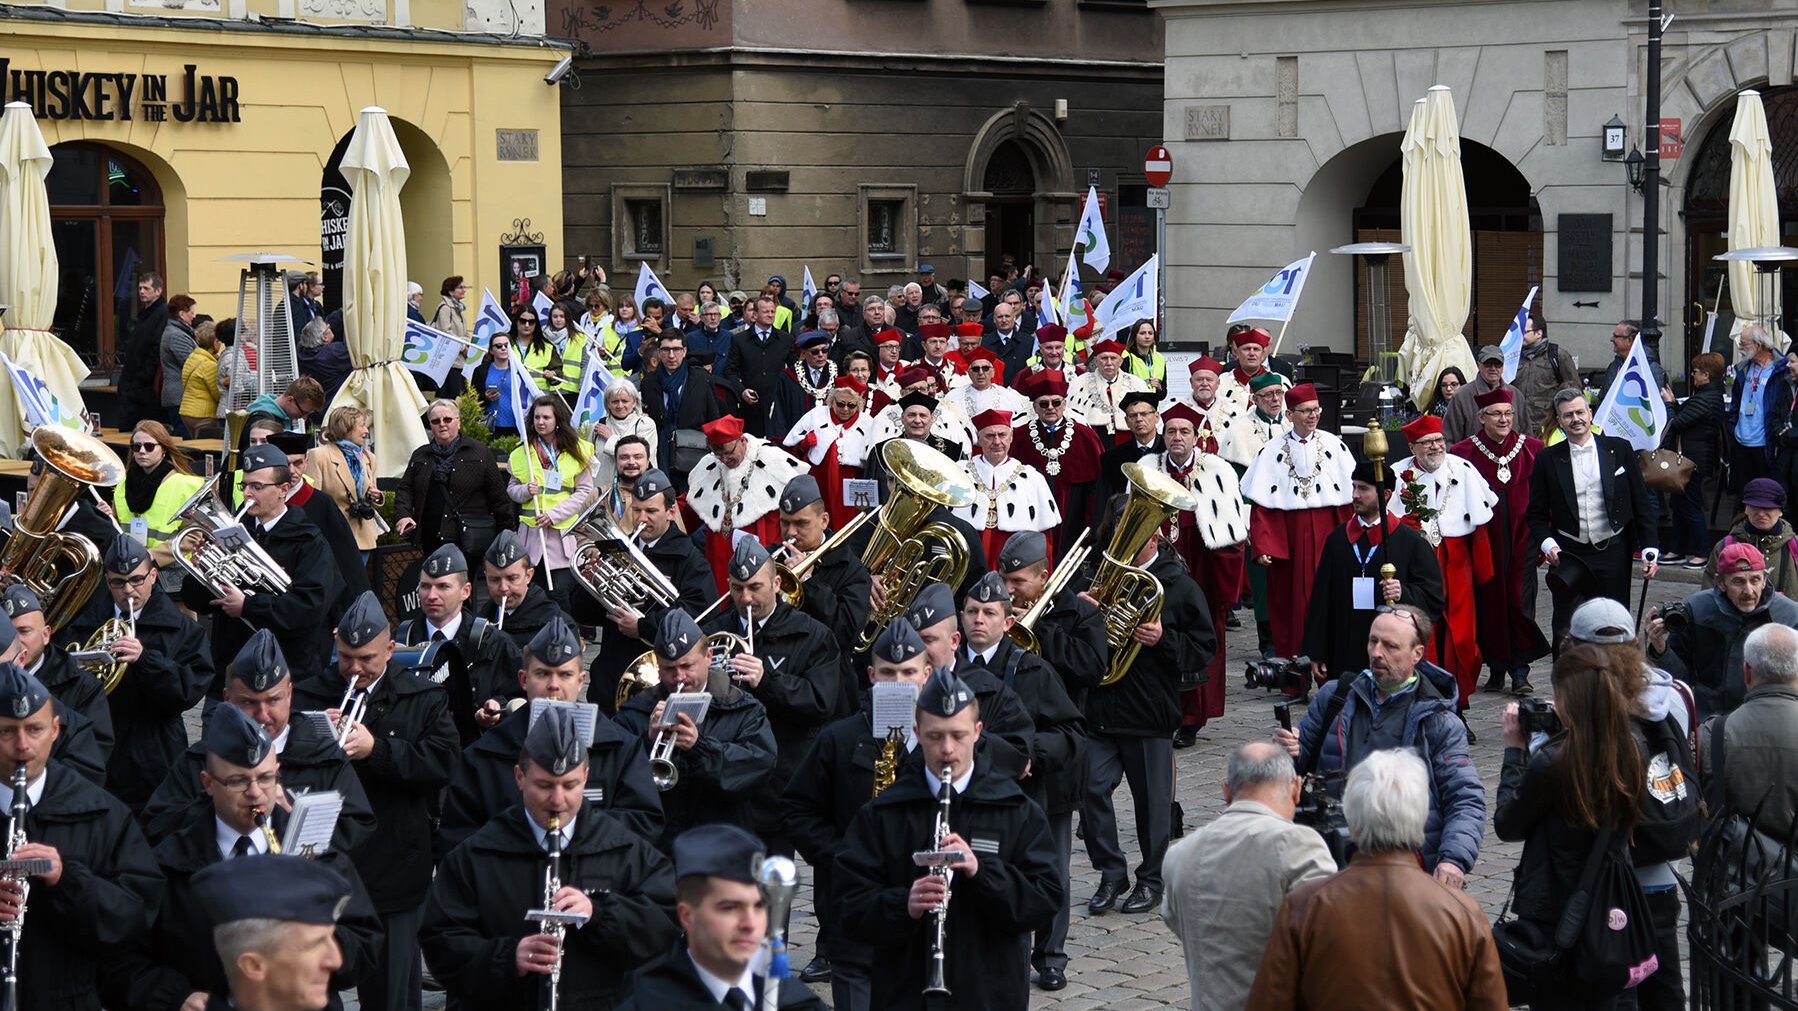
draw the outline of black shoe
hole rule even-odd
[[[1199,728],[1195,725],[1186,725],[1177,730],[1173,736],[1172,746],[1176,749],[1182,749],[1192,747],[1196,742],[1196,738]]]
[[[1233,611],[1227,614],[1225,621],[1225,628],[1234,630],[1243,628],[1241,621]]]
[[[1506,679],[1505,672],[1498,670],[1492,670],[1483,688],[1486,692],[1504,692]]]
[[[832,976],[832,964],[828,958],[821,955],[815,957],[802,968],[799,974],[800,981],[807,983],[817,983],[830,981]]]
[[[1062,969],[1047,966],[1039,971],[1036,982],[1039,988],[1046,991],[1059,991],[1065,988],[1067,984],[1066,976]]]
[[[1122,880],[1116,881],[1106,881],[1102,880],[1089,901],[1088,908],[1090,914],[1098,915],[1110,912],[1127,882]]]
[[[1511,691],[1514,695],[1521,696],[1527,696],[1533,694],[1534,689],[1527,675],[1513,680]]]
[[[1158,910],[1161,900],[1161,891],[1139,883],[1120,908],[1122,912],[1129,914]]]

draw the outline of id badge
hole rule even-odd
[[[543,476],[544,478],[544,489],[550,492],[560,492],[563,488],[563,475],[558,471],[546,471]]]
[[[1351,578],[1352,603],[1353,609],[1366,611],[1375,609],[1375,589],[1376,579],[1363,576]]]
[[[1745,402],[1743,406],[1743,413],[1749,416],[1754,416],[1756,413],[1757,406],[1754,400],[1750,399]]]
[[[146,517],[139,516],[131,519],[129,529],[129,535],[141,544],[147,544],[148,527]]]

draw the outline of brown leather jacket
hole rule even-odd
[[[1276,920],[1245,1009],[1251,1011],[1328,1007],[1334,1011],[1449,1011],[1456,1008],[1501,1011],[1507,1007],[1506,989],[1490,928],[1478,903],[1462,892],[1450,890],[1422,870],[1411,853],[1358,853],[1347,869],[1333,877],[1301,885],[1290,892]]]

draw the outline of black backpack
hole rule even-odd
[[[1633,720],[1633,729],[1645,768],[1646,782],[1641,802],[1641,813],[1631,839],[1631,861],[1636,867],[1680,859],[1687,856],[1704,828],[1704,815],[1690,740],[1671,716],[1656,722]]]
[[[1633,867],[1620,848],[1611,845],[1611,829],[1601,831],[1578,890],[1570,900],[1555,934],[1567,956],[1565,964],[1570,989],[1582,989],[1593,998],[1611,995],[1636,987],[1659,969],[1651,915]]]

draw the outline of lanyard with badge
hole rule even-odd
[[[563,490],[563,477],[557,465],[557,454],[552,443],[539,437],[536,441],[539,458],[542,463],[543,486],[546,491],[559,492]]]
[[[1375,594],[1376,580],[1366,575],[1367,569],[1372,557],[1378,550],[1378,545],[1371,543],[1371,538],[1364,535],[1360,542],[1349,545],[1360,567],[1360,575],[1351,578],[1351,590],[1352,606],[1354,610],[1373,610],[1375,606]],[[1365,546],[1367,550],[1364,555],[1361,549]]]
[[[1769,362],[1765,367],[1755,366],[1751,362],[1748,369],[1749,381],[1749,390],[1743,406],[1743,413],[1749,416],[1753,416],[1757,413],[1758,393],[1759,387],[1774,367],[1774,363]]]

